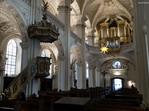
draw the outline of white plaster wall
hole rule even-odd
[[[135,73],[135,66],[133,64],[129,63],[128,64],[129,69],[128,67],[127,77],[128,81],[130,80],[134,81],[135,79],[136,74]]]

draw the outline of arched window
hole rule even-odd
[[[121,68],[122,65],[120,61],[116,60],[115,60],[112,65],[114,68]]]
[[[46,53],[43,49],[41,56],[42,57],[46,57]]]
[[[16,74],[16,58],[17,50],[17,46],[16,42],[12,39],[8,42],[7,47],[6,55],[7,59],[5,67],[5,74],[8,74],[8,76],[12,76]]]

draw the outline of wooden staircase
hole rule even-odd
[[[11,82],[7,89],[5,89],[5,93],[7,97],[7,98],[11,99],[15,99],[20,91],[33,79],[36,77],[44,77],[49,75],[50,62],[50,58],[44,57],[37,57],[35,58],[34,58],[22,72]]]

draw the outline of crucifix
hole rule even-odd
[[[102,73],[103,74],[104,82],[104,87],[106,87],[106,79],[105,75],[108,73],[104,70]]]

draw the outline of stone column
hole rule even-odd
[[[100,83],[101,76],[100,78],[101,74],[99,67],[96,66],[95,73],[96,85],[96,87],[100,87],[101,84]]]
[[[70,86],[73,87],[74,87],[74,68],[73,64],[71,64],[70,69]]]
[[[36,39],[30,39],[30,41],[28,42],[24,41],[21,43],[20,44],[22,48],[22,63],[21,70],[24,70],[25,68],[31,60],[32,60],[36,57],[40,55],[40,41]],[[34,92],[37,96],[38,95],[39,87],[40,82],[39,79],[36,78],[34,79],[28,83],[24,91],[25,93],[26,91],[26,97],[31,96]]]
[[[88,39],[88,44],[92,46],[94,46],[94,38],[96,37],[88,35],[87,37]]]
[[[29,60],[28,59],[28,54],[29,56],[28,51],[29,46],[28,42],[23,41],[23,42],[20,43],[20,45],[22,49],[22,57],[21,64],[22,62],[21,66],[21,70],[23,70],[28,64]],[[25,58],[25,59],[24,60],[24,58]]]
[[[58,90],[65,90],[65,82],[67,79],[65,76],[65,69],[64,71],[65,67],[65,57],[63,56],[59,56],[58,59]]]
[[[106,79],[106,87],[109,86],[111,86],[110,74],[109,73],[105,75]]]
[[[77,81],[78,84],[77,85],[78,87],[76,88],[80,89],[84,88],[83,78],[84,79],[82,72],[82,69],[83,65],[81,60],[78,60],[77,63],[78,68],[77,66],[77,72],[78,76]]]
[[[70,14],[71,10],[72,10],[70,5],[72,4],[74,0],[59,0],[60,2],[59,6],[58,7],[59,15],[58,13],[58,18],[61,22],[70,27]]]
[[[58,66],[56,65],[54,66],[55,72],[52,76],[52,81],[53,87],[51,88],[56,89],[58,89]]]
[[[89,87],[95,87],[96,86],[95,75],[95,66],[89,64]]]
[[[88,44],[92,46],[94,46],[94,37],[95,39],[94,32],[96,32],[92,29],[88,29],[88,31],[89,31],[87,36],[88,40]]]
[[[99,86],[104,87],[104,81],[105,79],[103,74],[102,73],[101,71],[101,76],[99,77],[101,77],[100,81],[101,79],[100,83],[101,85]]]
[[[144,94],[143,95],[143,103],[145,104],[149,104],[149,47],[148,42],[149,44],[149,38],[148,40],[149,35],[148,30],[149,32],[149,21],[148,23],[149,16],[147,11],[149,8],[148,9],[148,4],[149,2],[146,0],[144,1],[140,0],[136,0],[138,1],[133,1],[135,2],[135,6],[136,14],[134,18],[135,18],[135,25],[136,31],[135,29],[136,36],[135,40],[136,44],[136,64],[137,62],[136,68],[137,72],[136,70],[137,81],[136,83],[138,90],[139,88],[140,93]]]
[[[76,18],[78,19],[76,26],[76,32],[75,32],[81,39],[82,37],[81,51],[81,55],[80,59],[82,62],[82,74],[81,72],[82,80],[82,86],[84,90],[86,87],[86,66],[85,51],[85,21],[87,20],[86,17],[81,16],[83,15],[80,15]]]
[[[70,73],[71,75],[70,70],[70,44],[71,38],[70,40],[71,33],[70,35],[71,30],[70,23],[70,16],[71,10],[70,6],[73,1],[74,0],[60,0],[60,4],[58,8],[59,13],[58,17],[65,25],[65,27],[63,39],[63,43],[65,48],[64,52],[65,58],[64,62],[65,62],[64,66],[62,70],[66,71],[65,72],[62,78],[64,79],[60,81],[65,83],[62,84],[64,84],[62,89],[60,90],[70,90],[71,85],[70,80]]]
[[[28,53],[29,49],[29,43],[25,41],[22,41],[20,44],[20,45],[22,49],[22,54],[21,67],[21,72],[25,69],[28,64],[30,60],[29,57],[29,51]],[[23,92],[25,92],[26,97],[27,97],[31,95],[31,91],[30,93],[28,92],[32,90],[28,88],[30,87],[29,86],[32,84],[27,84],[25,87]]]
[[[146,57],[147,61],[146,62],[147,66],[145,67],[147,67],[146,71],[147,69],[145,76],[145,82],[147,90],[146,88],[145,91],[147,96],[146,97],[146,103],[149,104],[149,20],[148,22],[149,18],[148,12],[149,8],[149,1],[148,0],[144,0],[147,2],[144,6],[144,11],[143,9],[144,15],[144,19],[145,23],[143,24],[145,24],[143,28],[144,29],[145,37],[145,43],[146,51],[146,55],[147,59]]]
[[[30,20],[30,24],[35,24],[33,23],[37,22],[41,20],[42,10],[42,5],[40,4],[44,4],[42,2],[42,0],[31,0],[31,7]]]

